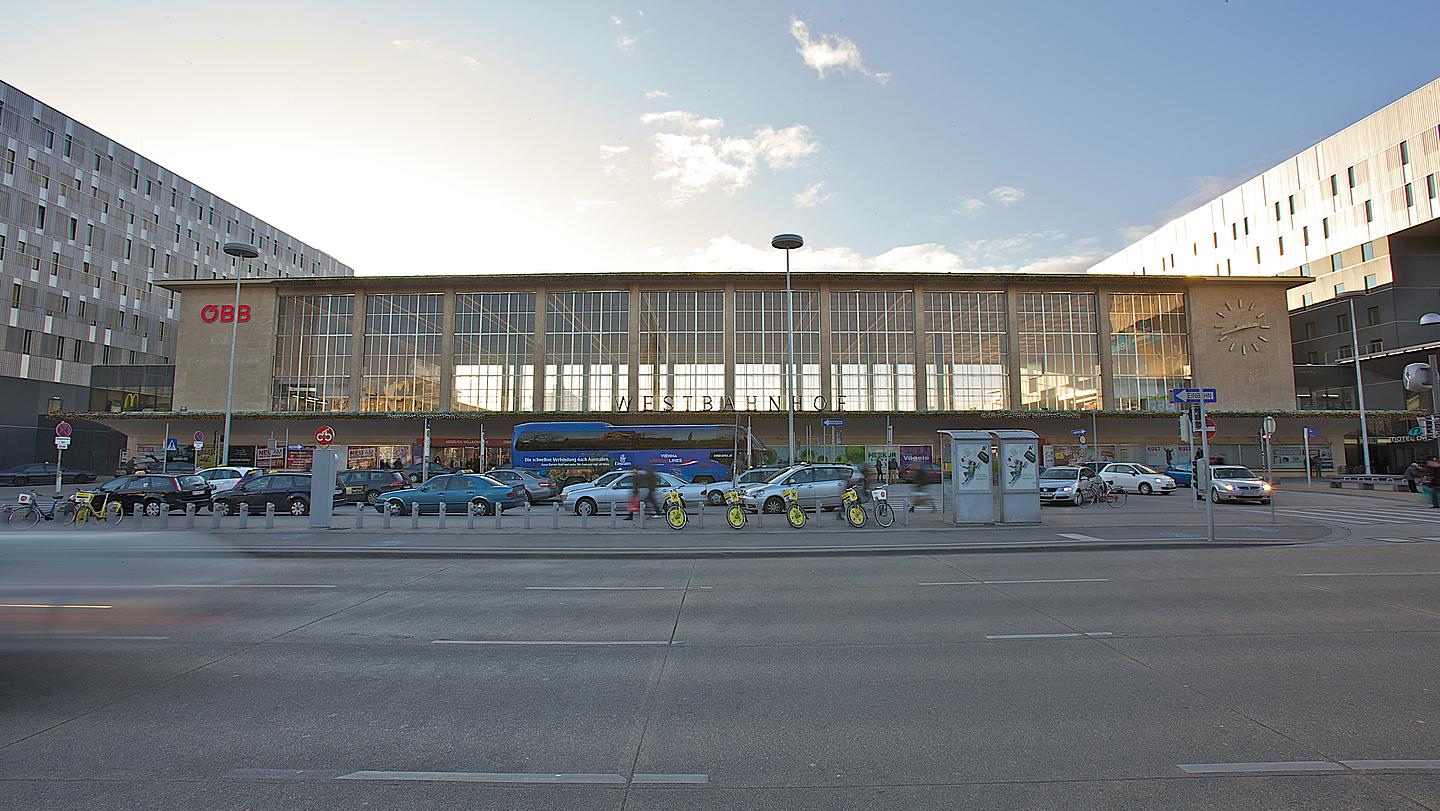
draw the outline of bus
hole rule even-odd
[[[694,483],[708,483],[731,479],[738,451],[739,467],[772,462],[774,453],[745,429],[729,425],[614,425],[603,422],[535,422],[516,425],[512,438],[511,465],[551,479],[564,487],[590,480],[609,470],[654,466],[655,470],[671,473]]]

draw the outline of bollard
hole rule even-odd
[[[529,529],[531,525],[531,506],[527,499],[525,506],[523,528],[525,529]]]
[[[901,510],[902,520],[902,526],[908,527],[910,523],[910,502],[908,497],[902,500],[902,506]]]
[[[410,516],[411,520],[410,525],[411,529],[419,529],[419,513],[418,502],[412,501],[410,505]]]
[[[170,510],[167,504],[161,511],[158,523],[160,529],[168,529]]]
[[[132,527],[137,530],[144,530],[144,521],[145,515],[140,504],[135,504],[132,513]]]
[[[502,525],[503,506],[497,502],[492,505],[495,518],[495,529],[501,529]]]
[[[444,529],[446,524],[446,505],[443,500],[438,504],[437,525],[437,529]]]
[[[647,512],[647,505],[643,500],[639,506],[637,517],[638,526],[636,531],[643,532],[645,529],[646,518]]]
[[[267,502],[265,506],[265,523],[264,525],[266,529],[274,529],[275,511],[275,506],[273,502]]]
[[[363,529],[364,525],[364,519],[365,513],[369,505],[362,503],[357,504],[356,509],[354,527],[356,529]]]
[[[249,504],[243,503],[239,506],[238,515],[238,529],[246,529],[248,525],[249,509]]]
[[[588,514],[583,511],[579,511],[580,520],[580,524],[582,531],[587,530],[588,528]]]
[[[558,530],[560,525],[561,507],[557,501],[555,504],[555,509],[552,521],[552,528]]]
[[[467,530],[471,530],[475,529],[475,510],[473,504],[471,505],[467,505],[466,509],[467,521],[466,526]]]
[[[757,522],[757,526],[759,529],[763,529],[765,524],[765,512],[764,503],[762,502],[757,504],[757,512],[756,516]]]
[[[193,504],[185,504],[185,523],[184,525],[186,529],[193,529],[195,525],[196,506]],[[216,509],[212,503],[211,510]]]
[[[391,528],[392,511],[388,502],[383,503],[382,518],[382,528],[388,530]]]
[[[610,510],[611,524],[611,529],[618,529],[618,512],[616,508],[616,503],[612,501],[609,505]]]
[[[211,529],[219,529],[221,525],[221,516],[220,512],[216,510],[212,510],[211,515]]]
[[[708,502],[708,498],[702,497],[702,501],[700,502],[698,516],[698,528],[703,529],[704,525],[705,510]]]

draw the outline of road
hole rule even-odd
[[[723,560],[257,559],[234,555],[181,562],[148,588],[132,582],[128,593],[175,599],[166,612],[110,638],[15,642],[0,657],[0,805],[31,809],[358,807],[661,809],[781,808],[1440,808],[1440,708],[1434,650],[1440,630],[1440,543],[1320,544],[1259,548]],[[41,601],[48,586],[23,568],[24,586],[5,602]]]

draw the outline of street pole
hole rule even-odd
[[[1208,447],[1208,434],[1205,416],[1205,407],[1203,391],[1198,406],[1198,415],[1202,449],[1202,461],[1204,468],[1204,487],[1206,511],[1207,539],[1214,543],[1215,539],[1214,511],[1214,494],[1211,487],[1210,464],[1210,457]],[[1196,472],[1198,477],[1198,468]]]
[[[240,309],[241,284],[246,265],[246,260],[258,258],[260,252],[253,246],[245,243],[235,242],[225,244],[223,249],[224,253],[234,258],[236,262],[234,300],[231,315],[232,333],[230,343],[230,350],[224,430],[221,440],[221,466],[228,466],[229,462],[228,454],[230,444],[233,407],[233,391],[235,372],[235,360]]]
[[[63,471],[62,462],[64,449],[57,443],[57,470],[54,495],[56,499],[60,498],[62,493],[63,479]]]
[[[170,433],[170,424],[168,420],[165,425],[165,435],[164,442],[162,446],[162,475],[168,471],[168,448]]]
[[[1264,438],[1265,459],[1267,476],[1266,479],[1271,485],[1271,495],[1269,499],[1269,503],[1272,523],[1276,523],[1276,514],[1275,499],[1276,495],[1275,486],[1272,469],[1272,445],[1271,434],[1267,432]]]
[[[428,469],[430,457],[431,444],[430,429],[430,420],[427,416],[423,423],[423,437],[422,456],[421,483],[428,481]]]
[[[1354,362],[1357,390],[1357,399],[1359,411],[1361,428],[1361,443],[1365,475],[1372,475],[1370,454],[1368,444],[1368,433],[1359,348],[1354,302],[1354,297],[1346,298],[1349,304],[1352,333],[1352,355]]]
[[[1309,431],[1309,427],[1304,427],[1302,430],[1304,441],[1304,459],[1307,483],[1307,490],[1313,487],[1310,458]]]
[[[1192,488],[1198,492],[1198,472],[1195,458],[1194,425],[1191,411],[1187,408],[1181,413],[1180,420],[1181,424],[1180,431],[1180,439],[1185,442],[1186,452],[1186,457],[1192,464]],[[1190,507],[1192,511],[1198,509],[1197,499],[1190,498]]]
[[[1440,364],[1437,364],[1437,354],[1431,353],[1427,358],[1430,369],[1431,388],[1432,400],[1432,409],[1431,413],[1432,417],[1440,417],[1440,388],[1435,385],[1437,374],[1440,374]],[[1440,434],[1437,434],[1437,458],[1440,458]]]
[[[1097,412],[1092,409],[1092,420],[1091,439],[1093,451],[1093,461],[1098,464],[1101,459],[1098,444],[1098,429]]]
[[[789,465],[796,464],[796,458],[794,410],[794,400],[797,387],[795,378],[794,335],[794,317],[793,294],[790,261],[790,249],[785,249],[786,265],[787,336],[788,349],[787,404]]]
[[[484,473],[488,468],[488,453],[485,440],[485,429],[483,421],[480,426],[480,441],[479,470],[475,471],[477,473]]]

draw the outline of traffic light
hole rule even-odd
[[[1406,390],[1418,392],[1430,390],[1434,384],[1434,372],[1428,363],[1412,363],[1406,365],[1403,372],[1403,383]]]

